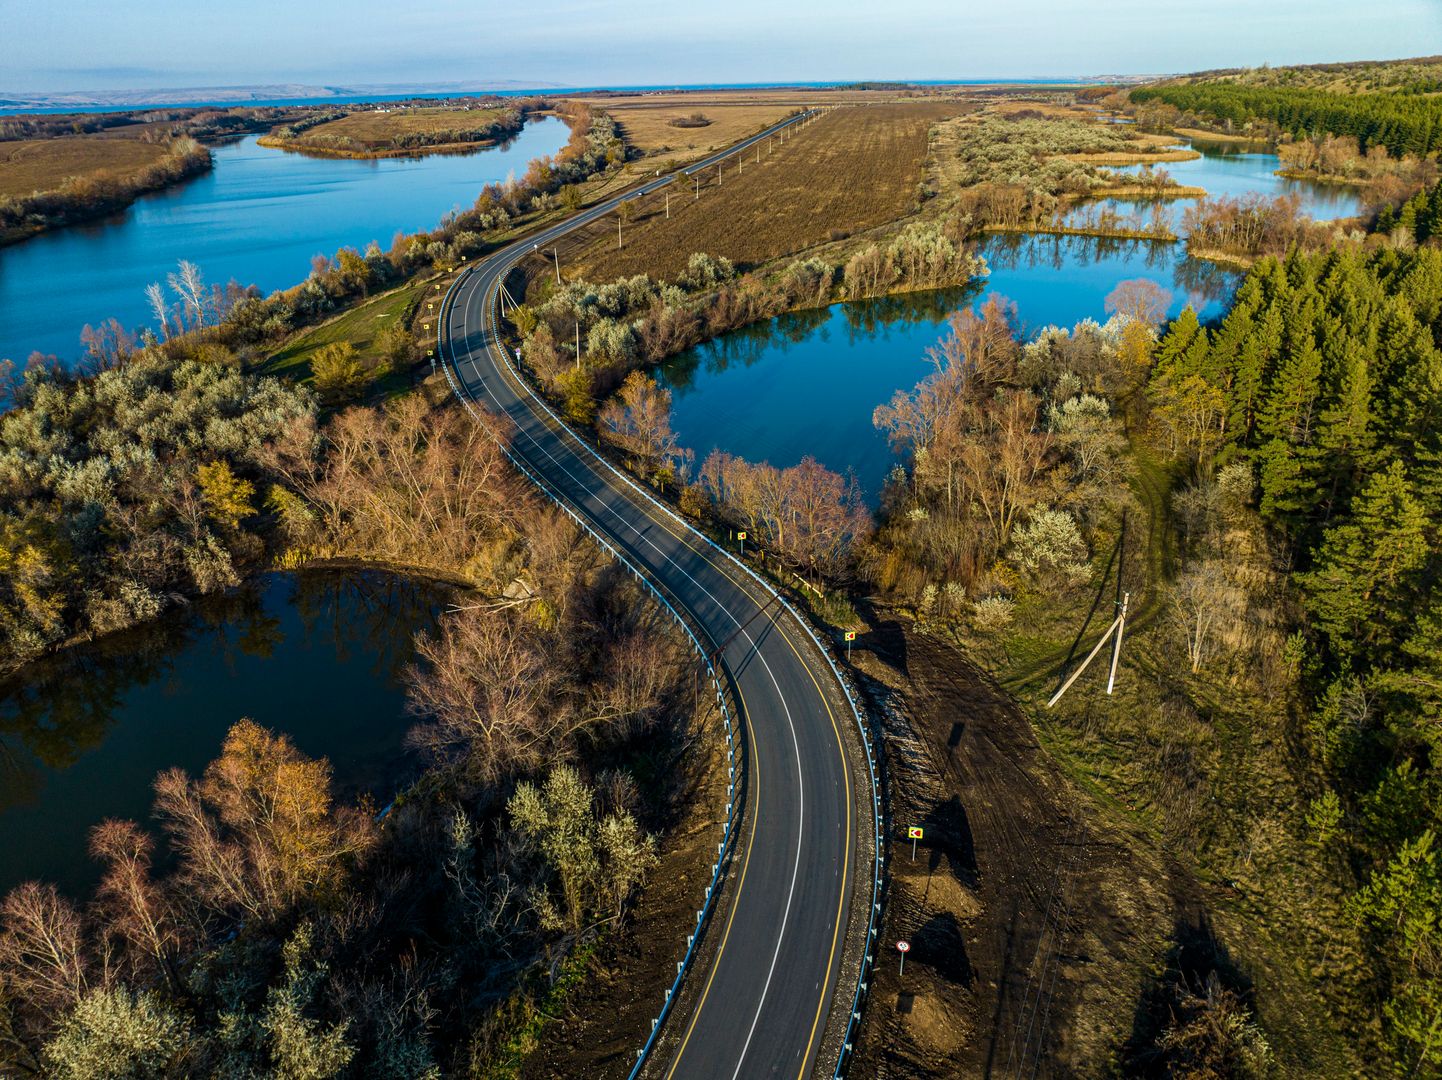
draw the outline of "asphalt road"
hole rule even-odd
[[[857,805],[871,806],[870,777],[854,775],[842,742],[856,722],[829,666],[801,626],[731,559],[676,517],[643,496],[547,411],[512,369],[493,327],[498,287],[518,260],[570,230],[614,210],[617,203],[674,182],[664,176],[479,261],[455,287],[441,327],[442,361],[451,365],[462,396],[510,420],[512,450],[542,486],[584,518],[699,626],[711,649],[730,641],[721,659],[735,693],[746,731],[747,809],[742,846],[732,868],[737,892],[725,919],[707,930],[720,936],[712,966],[688,975],[702,984],[694,1008],[668,1018],[673,1056],[659,1074],[687,1078],[809,1077],[817,1064],[829,1075],[836,1061],[817,1062],[840,971],[856,865]],[[688,176],[771,135],[780,125],[682,170]],[[840,1007],[849,1008],[852,988],[846,987]],[[864,859],[858,872],[869,875],[872,866]]]

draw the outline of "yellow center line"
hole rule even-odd
[[[685,1034],[667,1073],[667,1080],[674,1076],[709,995],[716,974],[719,969],[741,901],[760,814],[759,757],[755,754],[754,740],[748,739],[748,751],[752,769],[751,780],[755,783],[754,802],[746,850],[736,892],[724,932],[705,985],[690,1018]],[[744,701],[741,697],[741,711],[749,717]],[[736,692],[739,698],[741,693],[738,685]]]

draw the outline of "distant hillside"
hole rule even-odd
[[[1270,138],[1287,137],[1298,139],[1327,135],[1356,138],[1358,152],[1362,154],[1381,146],[1393,159],[1427,157],[1442,149],[1442,56],[1412,59],[1202,72],[1162,81],[1129,91],[1130,101],[1151,114],[1138,120],[1151,125],[1179,126],[1214,125],[1229,133],[1240,132]]]
[[[1342,62],[1308,65],[1215,70],[1199,72],[1166,80],[1170,83],[1227,82],[1245,86],[1319,90],[1333,93],[1358,94],[1379,92],[1432,93],[1442,92],[1442,55],[1397,60]]]

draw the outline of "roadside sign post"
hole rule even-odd
[[[747,531],[743,530],[739,530],[736,535],[740,546],[740,553],[744,558],[744,545],[747,538]]]
[[[905,940],[898,940],[896,947],[900,955],[899,977],[904,974],[904,964],[906,955],[910,948],[909,942]]]
[[[846,656],[848,664],[850,662],[851,652],[851,644],[855,639],[856,635],[856,631],[845,631],[844,638],[847,648]]]
[[[923,836],[923,827],[912,826],[908,828],[908,836],[912,843],[911,861],[915,862],[917,843]]]

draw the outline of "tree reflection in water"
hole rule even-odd
[[[1182,244],[1127,239],[998,233],[984,238],[976,249],[990,267],[990,275],[972,286],[844,303],[764,320],[689,350],[662,364],[659,379],[673,390],[673,429],[700,462],[715,448],[751,460],[786,467],[810,454],[837,473],[854,472],[873,506],[895,461],[887,442],[872,422],[873,411],[899,390],[909,390],[928,373],[927,350],[944,335],[948,316],[995,293],[1017,302],[1018,330],[1027,337],[1051,324],[1069,328],[1082,319],[1106,320],[1105,299],[1120,281],[1145,277],[1166,288],[1173,298],[1172,315],[1191,302],[1205,319],[1219,314],[1238,277],[1233,270],[1187,257]]]
[[[141,627],[76,646],[27,666],[0,686],[0,830],[8,839],[0,859],[0,891],[23,875],[30,854],[48,862],[47,841],[75,847],[66,864],[85,865],[83,837],[36,835],[67,815],[74,827],[113,814],[135,816],[149,806],[149,782],[156,772],[175,764],[197,771],[217,752],[226,729],[248,709],[265,725],[290,731],[308,753],[332,757],[339,790],[375,789],[404,778],[384,775],[402,753],[407,726],[399,675],[412,657],[414,633],[431,626],[453,590],[446,586],[378,571],[268,573],[223,595],[207,597]],[[70,803],[79,798],[94,812],[88,817]]]

